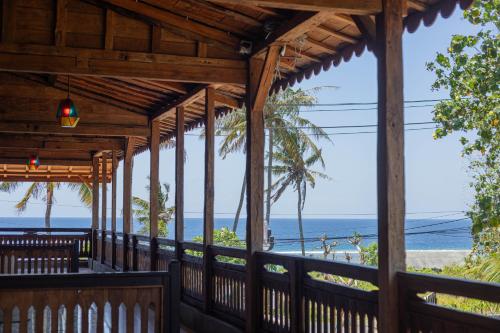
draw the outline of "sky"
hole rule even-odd
[[[436,141],[432,137],[432,129],[405,132],[405,147],[406,197],[407,216],[411,218],[434,217],[454,212],[466,210],[472,199],[472,193],[469,187],[470,178],[467,171],[467,161],[461,157],[460,133]],[[367,134],[331,135],[332,142],[320,142],[326,164],[325,170],[317,169],[327,174],[332,180],[319,180],[314,189],[308,189],[303,215],[307,218],[350,217],[376,218],[376,133]],[[437,52],[445,51],[453,34],[471,34],[477,29],[462,18],[462,13],[458,8],[450,19],[438,18],[433,26],[428,28],[422,26],[413,34],[405,32],[403,41],[404,53],[404,93],[406,101],[447,98],[447,91],[431,91],[434,74],[425,70],[425,63],[432,60]],[[306,89],[322,86],[336,87],[323,90],[317,94],[318,104],[375,102],[377,98],[376,63],[374,55],[366,50],[361,57],[352,59],[295,86]],[[241,154],[235,154],[223,160],[216,155],[215,168],[215,217],[233,217],[237,207],[245,166],[245,157]],[[187,217],[201,217],[203,209],[203,175],[204,142],[193,132],[186,136],[187,161],[185,168],[185,211]],[[369,105],[363,111],[317,112],[307,111],[301,114],[320,126],[368,125],[377,123],[376,110]],[[91,211],[81,205],[76,194],[63,186],[55,195],[56,200],[52,217],[91,217]],[[148,199],[146,188],[149,171],[149,152],[135,157],[133,176],[133,195]],[[171,185],[170,204],[173,205],[175,183],[174,174],[174,150],[163,150],[160,154],[160,180]],[[272,217],[296,217],[296,192],[289,190],[272,208]],[[14,207],[28,186],[24,185],[13,194],[0,193],[0,216],[7,217],[19,216]],[[432,122],[432,106],[405,109],[405,122]],[[44,217],[44,203],[34,200],[22,215],[26,217]],[[118,170],[117,198],[119,215],[122,207],[122,169],[121,164]],[[330,109],[343,109],[347,107],[317,106],[311,110]],[[360,131],[350,130],[327,129],[327,133]],[[417,125],[412,128],[429,127],[433,125]],[[220,144],[221,138],[216,138],[216,145]],[[371,131],[375,129],[369,128],[362,131]]]

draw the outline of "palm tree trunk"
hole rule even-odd
[[[239,220],[240,215],[243,205],[246,189],[246,172],[245,172],[243,180],[243,182],[241,190],[240,198],[233,225],[232,231],[235,232],[236,232]]]
[[[51,226],[50,220],[51,216],[51,211],[53,203],[53,188],[48,182],[47,187],[47,194],[45,218],[45,226],[46,228],[50,228]]]
[[[268,188],[267,186],[266,201],[266,214],[264,224],[264,244],[268,244],[269,240],[268,239],[268,232],[270,223],[271,205],[271,197],[272,175],[273,149],[273,132],[272,128],[269,128],[268,149],[268,163],[267,182]]]
[[[302,222],[302,217],[301,213],[302,207],[302,194],[300,188],[300,184],[298,187],[298,201],[297,206],[298,212],[297,210],[298,218],[299,234],[301,246],[302,255],[305,256],[305,251],[304,236]]]

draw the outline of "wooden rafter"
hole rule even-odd
[[[304,35],[306,31],[318,26],[331,17],[331,13],[325,12],[314,13],[312,12],[305,12],[303,13],[297,14],[287,21],[283,23],[272,33],[269,36],[266,40],[255,45],[253,52],[254,56],[259,55],[270,45],[275,44],[285,44],[291,42]]]
[[[355,14],[373,14],[378,13],[382,10],[381,0],[217,0],[217,2],[221,2],[235,4],[251,5],[264,7],[308,11],[334,11],[338,13]]]
[[[206,37],[223,44],[230,46],[237,46],[239,43],[239,38],[232,36],[226,32],[195,21],[187,19],[183,16],[177,15],[165,10],[160,9],[141,2],[125,0],[106,0],[94,1],[86,0],[87,2],[104,5],[118,12],[125,14],[131,14],[137,17],[145,19],[151,23],[155,23],[167,28],[171,26],[191,32]]]

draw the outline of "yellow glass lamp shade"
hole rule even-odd
[[[61,127],[72,128],[76,127],[80,118],[79,117],[77,110],[73,102],[70,98],[66,98],[60,102],[58,108],[56,116],[60,123]]]

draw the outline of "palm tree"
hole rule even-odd
[[[303,141],[298,133],[293,134],[295,135],[290,135],[288,144],[279,146],[274,154],[275,165],[272,166],[272,174],[278,178],[271,188],[273,192],[272,197],[273,202],[277,201],[288,187],[292,187],[297,193],[297,210],[299,234],[300,238],[302,255],[305,255],[305,250],[302,220],[302,211],[305,204],[307,189],[307,185],[314,189],[316,182],[316,178],[329,179],[326,174],[311,169],[316,163],[320,163],[324,169],[325,164],[320,150],[311,149],[307,142]],[[305,154],[309,154],[308,158]]]
[[[33,182],[28,188],[22,198],[15,206],[19,214],[20,214],[26,210],[29,203],[30,199],[40,199],[46,203],[45,220],[45,227],[50,229],[51,225],[50,221],[51,217],[52,207],[55,201],[54,192],[61,187],[61,183],[57,182]],[[87,207],[91,207],[92,199],[92,191],[89,184],[85,183],[78,184],[70,183],[68,185],[70,189],[78,191],[82,204],[83,202]],[[0,182],[0,191],[11,193],[17,189],[21,183],[17,182]]]
[[[164,237],[168,236],[168,231],[167,226],[170,222],[175,212],[175,206],[167,207],[169,196],[170,186],[166,183],[162,183],[163,187],[159,186],[158,200],[159,208],[159,223],[158,228],[159,236]],[[141,226],[139,233],[142,234],[149,235],[150,231],[150,202],[141,198],[135,196],[132,198],[134,207],[133,212]],[[150,187],[149,185],[145,187],[149,193]]]
[[[268,189],[266,192],[266,214],[265,219],[266,225],[266,229],[270,222],[271,206],[272,205],[270,188],[272,183],[272,168],[274,147],[278,147],[282,145],[287,145],[291,130],[314,151],[321,152],[311,137],[315,139],[323,138],[327,140],[330,140],[324,131],[307,119],[300,116],[300,106],[310,106],[316,102],[316,98],[313,94],[321,88],[316,88],[309,90],[287,88],[280,92],[269,97],[264,108],[265,123],[268,133],[267,149],[268,167],[267,179]],[[216,135],[222,135],[226,136],[220,145],[219,152],[220,156],[224,159],[231,153],[241,151],[245,152],[246,128],[246,113],[244,109],[239,109],[218,121]],[[233,225],[233,231],[236,231],[244,199],[245,191],[246,173],[243,182],[238,207]]]

